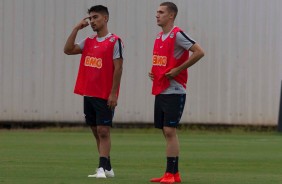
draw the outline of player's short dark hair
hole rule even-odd
[[[92,13],[90,12],[95,12],[103,14],[109,16],[108,8],[102,5],[94,5],[96,6],[92,6],[89,10],[88,8],[88,14]]]
[[[176,5],[172,2],[164,2],[159,5],[161,6],[166,6],[171,13],[172,11],[175,15],[174,18],[176,18],[178,11],[178,9]]]

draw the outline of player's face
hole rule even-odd
[[[157,17],[157,24],[162,27],[166,25],[169,21],[173,20],[173,14],[170,12],[168,10],[166,6],[159,6],[157,10],[156,19]]]
[[[108,18],[107,16],[100,13],[94,12],[90,12],[89,17],[90,24],[93,30],[94,31],[98,32],[100,30],[107,24]]]

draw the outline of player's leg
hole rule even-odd
[[[98,125],[97,128],[97,132],[99,139],[100,143],[99,152],[100,158],[105,158],[104,160],[100,160],[100,164],[99,167],[103,167],[105,170],[107,165],[109,154],[110,156],[111,144],[110,131],[110,127],[108,126],[102,126]]]
[[[173,94],[171,95],[167,95],[165,99],[164,100],[163,107],[165,116],[164,119],[164,124],[163,133],[165,137],[166,141],[167,166],[166,171],[167,176],[162,179],[161,182],[168,182],[172,181],[172,176],[173,174],[174,181],[177,182],[181,182],[180,176],[178,170],[179,148],[179,142],[177,134],[177,129],[176,129],[179,124],[183,111],[185,103],[186,95],[184,94]]]
[[[165,97],[162,95],[157,95],[155,96],[154,111],[154,124],[155,128],[161,129],[161,130],[163,129],[164,117],[164,113],[162,107],[162,99]],[[150,181],[153,182],[160,182],[163,178],[164,176],[157,178],[151,178]]]
[[[175,182],[174,175],[175,174],[176,158],[178,157],[179,153],[179,143],[178,138],[176,132],[176,128],[174,127],[169,127],[165,126],[163,129],[163,133],[166,140],[166,152],[167,160],[165,176],[163,178],[160,182],[168,183],[171,182]]]
[[[166,102],[164,105],[165,112],[164,129],[164,134],[166,138],[167,144],[167,171],[172,172],[174,175],[175,182],[181,182],[180,174],[179,173],[178,169],[179,151],[180,147],[178,138],[177,133],[177,128],[179,124],[184,108],[186,99],[186,95],[184,94],[173,94],[168,97]]]
[[[110,161],[111,141],[110,129],[112,126],[112,122],[114,114],[114,110],[110,109],[107,104],[107,100],[96,98],[95,101],[95,107],[97,114],[96,118],[97,126],[97,135],[99,139],[99,153],[100,157],[99,162],[99,168],[103,168],[107,177],[114,177],[114,173],[112,169]]]
[[[97,130],[97,126],[90,126],[91,129],[96,141],[98,153],[100,153],[100,148],[99,150],[100,145],[100,141]]]
[[[178,137],[176,132],[176,128],[174,127],[166,127],[166,125],[163,129],[163,133],[166,140],[166,155],[169,157],[177,157],[179,154],[179,144]]]
[[[96,140],[99,155],[108,155],[108,156],[99,157],[99,166],[96,170],[96,174],[88,175],[88,177],[102,178],[106,178],[107,174],[110,178],[114,176],[112,169],[108,170],[105,171],[104,167],[109,168],[111,168],[111,165],[109,159],[109,154],[111,146],[109,134],[109,130],[112,123],[113,122],[108,122],[107,127],[102,127],[101,122],[105,123],[100,119],[105,117],[110,116],[110,119],[112,119],[113,114],[111,110],[110,115],[104,115],[105,104],[105,100],[93,97],[84,97],[84,109],[86,122],[91,128],[93,134]],[[102,165],[107,165],[102,167],[102,169],[100,169],[101,164]],[[102,145],[101,142],[101,137],[102,139]]]
[[[93,134],[96,141],[96,142],[98,153],[100,152],[99,150],[100,144],[99,137],[97,131],[96,117],[96,113],[93,102],[93,98],[91,97],[84,97],[84,112],[85,116],[86,124],[90,126],[91,129]],[[95,173],[93,174],[88,175],[88,177],[97,177],[98,168],[97,168]]]
[[[98,151],[99,153],[99,138],[97,132],[96,116],[96,112],[92,102],[93,99],[90,97],[84,97],[84,111],[86,124],[90,126],[91,129],[93,134],[96,141]]]

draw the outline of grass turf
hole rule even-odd
[[[32,130],[0,130],[0,183],[11,184],[86,184],[90,183],[105,184],[138,184],[149,183],[150,177],[158,177],[162,175],[165,169],[165,145],[164,140],[160,131],[151,129],[112,129],[112,145],[111,160],[116,176],[114,179],[103,179],[87,178],[88,174],[94,173],[98,163],[98,156],[93,137],[88,129],[77,129],[54,129]],[[181,146],[180,163],[180,169],[182,176],[183,184],[278,184],[282,183],[282,136],[274,132],[244,132],[240,131],[224,132],[214,132],[190,130],[182,130],[178,132]]]

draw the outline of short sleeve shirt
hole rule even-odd
[[[116,59],[123,58],[124,48],[123,44],[122,44],[120,39],[118,39],[118,42],[117,40],[114,46],[113,56],[113,60]],[[105,37],[97,37],[97,41],[100,42],[104,41],[106,39],[112,35],[112,33],[108,33]],[[81,48],[79,49],[83,50],[85,44],[85,40],[88,38],[86,38],[84,39],[77,43],[77,45]]]
[[[176,59],[180,58],[185,50],[189,50],[196,42],[187,34],[183,32],[178,32],[176,35],[176,39],[174,52],[174,56]],[[180,84],[174,80],[170,80],[170,86],[165,90],[160,94],[186,94],[186,89]],[[162,36],[162,40],[165,40],[170,34],[170,32]]]

